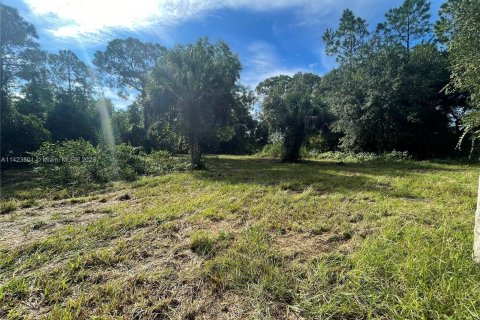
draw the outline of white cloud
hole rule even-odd
[[[101,33],[107,32],[111,29],[117,28],[129,30],[137,30],[151,25],[157,18],[161,16],[160,8],[158,0],[144,0],[139,3],[131,1],[77,0],[25,0],[34,15],[41,16],[52,19],[55,23],[49,31],[56,37],[65,38],[74,38],[82,36],[89,36]]]
[[[382,4],[384,0],[359,0],[352,4],[349,0],[325,0],[141,0],[137,1],[127,0],[24,0],[34,16],[47,18],[53,23],[48,31],[56,37],[67,38],[76,38],[81,37],[94,38],[98,35],[117,29],[135,31],[154,25],[161,34],[165,34],[161,29],[187,20],[201,18],[207,13],[221,8],[240,9],[247,9],[257,11],[262,11],[293,8],[302,16],[301,23],[316,23],[325,17],[339,12],[343,8],[353,5],[354,9],[370,10],[366,7],[376,7],[372,4]]]
[[[285,67],[283,62],[275,51],[275,47],[265,42],[254,42],[247,49],[249,54],[244,63],[244,70],[241,77],[241,82],[253,89],[262,81],[267,78],[279,75],[293,75],[298,72],[308,72],[307,68],[301,67]]]

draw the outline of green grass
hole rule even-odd
[[[0,214],[4,214],[9,213],[16,210],[17,206],[16,202],[13,200],[7,200],[3,201],[2,199],[2,201],[0,204]]]
[[[97,317],[104,318],[150,319],[159,318],[250,318],[273,319],[283,318],[330,319],[480,319],[480,267],[472,262],[473,221],[479,166],[470,164],[400,161],[348,161],[343,165],[323,160],[292,164],[282,164],[272,160],[249,157],[220,156],[207,159],[208,170],[195,172],[178,172],[156,177],[145,177],[135,182],[112,185],[106,191],[76,192],[55,188],[54,195],[26,185],[23,179],[9,183],[1,201],[20,204],[0,217],[0,232],[28,221],[29,225],[45,223],[20,245],[13,245],[8,238],[0,246],[0,318],[37,318],[68,319]],[[63,207],[78,209],[71,223],[49,227],[43,213],[61,220]],[[81,224],[74,220],[96,212],[108,212]],[[114,195],[127,193],[132,197],[128,201],[116,201]]]
[[[215,255],[215,254],[226,246],[232,238],[232,235],[226,232],[222,231],[217,235],[207,232],[201,230],[195,232],[190,235],[190,249],[198,255],[210,257]]]

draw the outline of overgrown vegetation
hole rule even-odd
[[[0,294],[0,318],[86,319],[91,318],[162,319],[480,319],[480,267],[471,260],[473,209],[480,166],[463,147],[468,141],[471,155],[478,153],[480,119],[479,106],[479,0],[449,0],[443,5],[434,32],[428,0],[408,0],[385,13],[385,21],[372,28],[349,9],[344,10],[337,29],[324,32],[325,52],[337,58],[338,66],[323,76],[310,73],[276,76],[263,80],[253,91],[240,83],[241,62],[224,41],[211,42],[207,38],[169,48],[132,38],[114,39],[94,54],[93,65],[85,64],[71,50],[42,51],[35,27],[20,16],[15,8],[1,4],[1,95]],[[105,86],[115,89],[121,98],[133,98],[126,110],[118,110],[106,96]],[[204,156],[208,154],[251,154],[255,156]]]
[[[186,317],[282,318],[287,315],[303,318],[448,318],[463,319],[479,317],[480,272],[471,259],[472,226],[478,165],[441,164],[432,162],[357,160],[344,159],[344,166],[327,160],[290,164],[250,157],[223,157],[207,159],[208,171],[175,172],[156,177],[143,177],[136,181],[117,186],[109,192],[67,200],[69,211],[62,209],[66,200],[54,201],[38,198],[31,208],[18,208],[1,216],[0,283],[0,317],[9,318],[34,316],[87,318],[92,316],[133,318]],[[76,222],[92,214],[97,217],[80,223]],[[122,194],[130,194],[130,199],[117,201]],[[12,186],[28,190],[21,184]]]
[[[181,158],[174,158],[168,151],[157,151],[147,154],[140,149],[124,144],[117,145],[111,147],[103,145],[95,147],[90,143],[82,140],[71,140],[56,144],[45,142],[37,152],[32,153],[35,161],[35,170],[44,181],[56,185],[67,185],[75,187],[91,184],[100,184],[118,180],[134,180],[140,175],[162,174],[167,172],[187,170],[190,165]]]
[[[463,136],[459,143],[460,148],[465,141],[463,140],[468,137],[471,142],[471,154],[475,151],[476,144],[480,138],[480,73],[478,67],[478,62],[480,58],[480,45],[478,39],[480,36],[480,2],[473,0],[467,0],[459,1],[449,0],[442,5],[440,12],[440,18],[435,25],[435,29],[437,36],[442,43],[447,45],[451,67],[451,82],[446,91],[469,92],[469,100],[468,111],[461,121],[464,128]]]

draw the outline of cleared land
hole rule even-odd
[[[454,319],[480,318],[480,267],[473,264],[471,257],[473,219],[479,166],[428,162],[348,162],[342,165],[326,161],[312,161],[296,164],[281,164],[276,161],[245,157],[224,156],[208,158],[206,171],[176,173],[155,177],[145,177],[135,182],[112,185],[106,190],[70,197],[73,191],[66,189],[46,189],[37,181],[28,178],[21,172],[9,172],[2,180],[2,213],[0,217],[0,318],[42,318],[63,319],[97,317],[101,318],[154,319],[229,319],[252,318],[297,319],[365,319],[369,318]]]

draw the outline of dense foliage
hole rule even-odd
[[[43,143],[39,149],[32,154],[35,160],[34,168],[44,180],[58,185],[81,186],[96,184],[104,184],[111,181],[120,180],[134,180],[138,175],[159,174],[172,171],[181,171],[189,168],[186,162],[180,158],[174,159],[170,153],[165,151],[156,151],[147,155],[141,149],[124,144],[120,144],[112,148],[102,144],[96,147],[86,140],[68,140],[61,143]]]
[[[283,137],[283,149],[281,153],[282,161],[291,162],[299,160],[301,147],[305,142],[306,137],[313,132],[316,132],[323,127],[326,127],[326,107],[320,99],[319,93],[317,89],[321,79],[320,77],[313,74],[304,74],[298,73],[292,77],[286,76],[279,76],[268,79],[260,83],[257,87],[257,92],[262,98],[262,115],[272,132],[279,132]]]
[[[441,51],[433,44],[427,41],[430,30],[428,23],[429,16],[426,12],[429,4],[422,1],[407,1],[400,7],[389,11],[386,15],[386,22],[379,25],[374,33],[366,40],[364,28],[358,28],[359,20],[348,9],[343,14],[338,32],[327,31],[325,38],[334,39],[326,42],[328,52],[336,54],[340,65],[323,79],[323,85],[328,92],[329,105],[336,117],[332,130],[341,133],[340,146],[345,150],[358,152],[363,151],[381,153],[396,150],[404,150],[421,157],[444,156],[452,153],[460,133],[458,125],[455,121],[465,105],[465,99],[457,93],[447,93],[442,90],[449,83],[448,59],[446,53]],[[336,43],[343,41],[343,34],[350,32],[363,40],[363,45],[354,46],[355,52],[349,52],[347,56],[338,52]],[[420,42],[414,42],[419,39],[425,40]]]
[[[169,50],[158,60],[157,65],[152,71],[150,85],[148,89],[149,98],[153,108],[163,109],[161,111],[174,113],[178,118],[179,126],[188,141],[192,165],[197,168],[202,167],[201,158],[201,140],[206,137],[215,137],[217,133],[225,135],[227,140],[232,133],[225,127],[221,128],[227,117],[232,113],[236,101],[234,96],[236,83],[239,78],[241,65],[237,56],[231,52],[228,46],[222,42],[212,44],[206,39],[201,39],[192,45],[182,46],[177,46]]]
[[[478,141],[480,138],[480,70],[479,66],[480,56],[480,2],[475,0],[450,0],[441,6],[440,15],[440,20],[436,23],[435,27],[437,35],[441,42],[447,45],[451,67],[451,85],[447,90],[452,91],[468,92],[470,95],[468,109],[462,121],[463,131],[463,138],[469,138],[471,142],[471,152],[478,148]],[[460,147],[464,139],[459,142]]]

